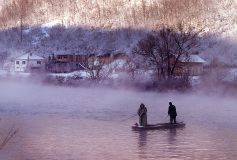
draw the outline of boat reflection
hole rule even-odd
[[[168,135],[167,133],[168,137],[167,139],[169,144],[175,145],[175,143],[177,139],[176,140],[177,131],[176,133],[176,128],[171,128],[173,129],[169,129],[169,133]]]
[[[147,131],[139,131],[138,134],[139,132],[138,144],[139,148],[145,147],[147,142]]]
[[[162,155],[163,152],[166,152],[175,157],[180,153],[177,153],[179,146],[180,140],[178,136],[181,132],[178,131],[183,130],[183,128],[169,128],[169,129],[149,130],[133,130],[134,135],[137,140],[137,147],[138,151],[139,159],[147,159],[151,158],[151,153],[158,153],[154,156],[158,159],[162,157],[159,156]]]
[[[136,135],[136,139],[138,140],[138,146],[137,144],[138,148],[138,153],[139,159],[145,159],[149,158],[147,156],[147,132],[149,131],[144,130],[142,131],[135,131]]]
[[[160,135],[167,135],[167,136],[167,140],[169,144],[174,145],[176,144],[177,138],[177,130],[176,128],[172,128],[172,129],[159,130],[159,131],[148,130],[134,131],[136,134],[136,139],[138,139],[138,147],[141,148],[146,147],[147,141],[148,132],[157,132],[157,136]],[[154,135],[151,137],[155,138]],[[162,138],[165,138],[166,136],[164,137]]]

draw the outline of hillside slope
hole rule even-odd
[[[236,22],[237,16],[235,12],[237,5],[237,1],[233,0],[222,1],[220,0],[187,0],[179,0],[175,1],[171,0],[95,0],[88,1],[84,0],[53,0],[43,0],[39,1],[31,0],[20,0],[12,1],[1,1],[1,7],[0,26],[2,29],[0,33],[2,38],[0,40],[1,52],[1,62],[4,62],[8,56],[8,61],[21,54],[27,52],[31,52],[46,57],[52,53],[57,54],[61,53],[74,54],[88,53],[103,54],[108,52],[113,54],[120,53],[130,54],[132,49],[136,44],[140,40],[151,30],[156,30],[162,27],[172,27],[181,22],[186,28],[192,27],[197,31],[201,31],[201,45],[199,51],[200,56],[210,63],[214,63],[233,65],[237,64],[236,44],[237,36],[236,38],[237,27]]]

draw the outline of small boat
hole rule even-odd
[[[157,130],[168,129],[181,128],[185,127],[186,124],[182,122],[177,122],[179,123],[163,123],[151,124],[144,126],[139,126],[137,123],[131,126],[133,130],[138,130],[136,131],[145,130]]]

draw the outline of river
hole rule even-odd
[[[1,82],[0,101],[0,142],[2,142],[13,125],[15,124],[14,129],[19,129],[18,133],[14,135],[0,151],[0,159],[7,160],[70,160],[93,159],[116,159],[120,160],[141,159],[158,159],[165,160],[176,159],[180,160],[187,159],[208,159],[236,159],[237,155],[237,100],[235,97],[198,94],[161,93],[147,92],[141,92],[125,89],[87,88],[80,87],[80,88],[67,87],[43,85],[31,83],[25,83]],[[161,130],[137,132],[131,129],[131,125],[138,122],[138,116],[133,117],[136,113],[140,103],[144,103],[148,110],[148,123],[168,122],[167,114],[168,104],[171,101],[176,106],[178,114],[177,121],[182,121],[186,123],[186,127],[181,129]]]

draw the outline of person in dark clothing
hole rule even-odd
[[[139,116],[139,122],[140,126],[146,126],[147,124],[147,109],[143,103],[141,103],[140,108],[139,108],[137,113]]]
[[[170,117],[170,122],[171,124],[174,120],[174,123],[176,123],[176,115],[177,117],[176,107],[171,103],[173,102],[169,102],[168,114]]]

